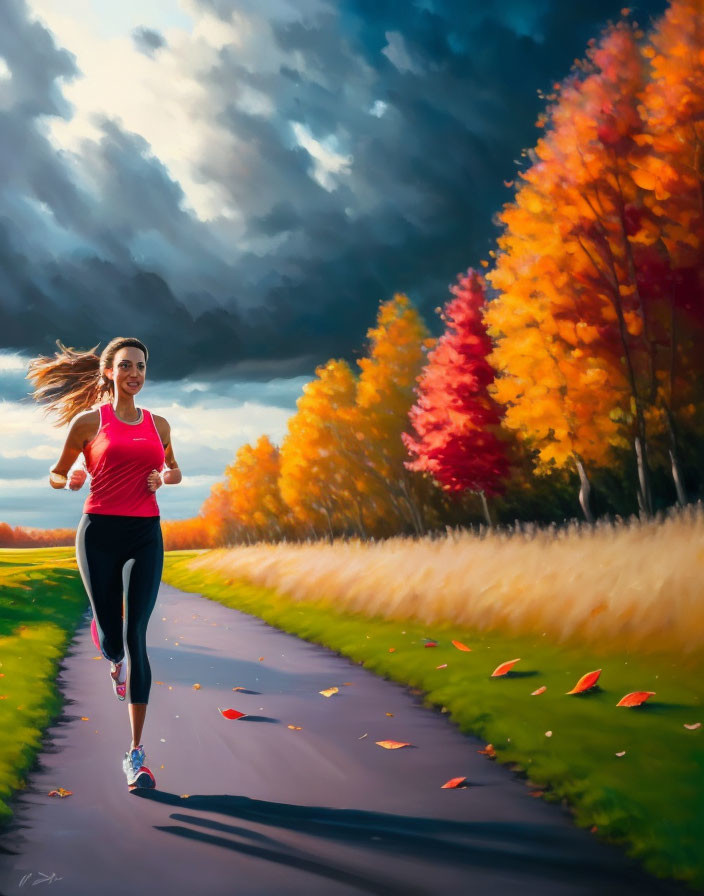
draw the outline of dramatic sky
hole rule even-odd
[[[151,350],[146,386],[136,401],[168,418],[184,481],[157,493],[164,519],[192,516],[239,447],[265,433],[279,445],[298,396],[317,365],[332,357],[358,358],[380,302],[403,290],[417,305],[434,335],[440,331],[434,308],[443,303],[457,274],[486,256],[498,233],[491,219],[512,193],[505,185],[539,135],[533,124],[542,104],[536,93],[566,75],[574,59],[623,4],[606,0],[139,0],[1,0],[0,16],[0,520],[30,526],[76,526],[86,494],[50,491],[45,474],[58,458],[66,433],[27,398],[26,364],[33,355],[54,353],[56,339],[76,348],[103,347],[114,335],[139,336]],[[644,0],[634,7],[644,27],[666,4]]]

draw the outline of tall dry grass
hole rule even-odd
[[[375,543],[352,541],[294,544],[262,544],[210,551],[192,560],[190,567],[214,570],[233,580],[245,580],[280,591],[297,600],[328,599],[339,609],[392,618],[416,618],[430,624],[448,622],[481,630],[497,629],[512,634],[546,633],[552,640],[649,652],[665,650],[690,654],[704,649],[704,513],[700,505],[646,522],[602,523],[592,527],[574,525],[561,529],[475,534],[462,529],[449,532],[446,537],[418,539],[399,537]]]

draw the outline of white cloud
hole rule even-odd
[[[297,122],[292,122],[292,129],[298,142],[309,154],[315,161],[314,177],[323,188],[329,191],[335,190],[335,182],[331,175],[336,174],[348,174],[353,157],[349,155],[342,155],[335,150],[335,138],[331,137],[325,142],[316,140],[305,126]]]
[[[422,73],[422,69],[414,62],[408,50],[403,36],[400,32],[392,31],[388,31],[384,33],[388,43],[381,51],[400,72],[411,71],[416,74]]]

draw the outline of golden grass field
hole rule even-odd
[[[214,570],[234,581],[243,580],[277,590],[297,600],[326,598],[339,609],[388,618],[415,618],[427,623],[449,622],[481,630],[500,630],[508,634],[546,633],[550,640],[623,651],[674,652],[684,656],[702,652],[704,641],[704,511],[698,505],[657,520],[529,531],[488,533],[480,536],[463,529],[452,531],[442,538],[394,538],[375,543],[349,540],[332,543],[260,544],[210,551],[191,560],[190,567]]]

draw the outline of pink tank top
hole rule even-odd
[[[116,416],[112,404],[106,403],[99,406],[100,426],[98,433],[84,448],[87,469],[91,477],[90,492],[84,504],[82,512],[130,516],[156,516],[160,514],[155,493],[148,489],[147,478],[152,470],[162,471],[165,458],[164,448],[150,412],[142,407],[142,420],[135,424],[126,423]]]

